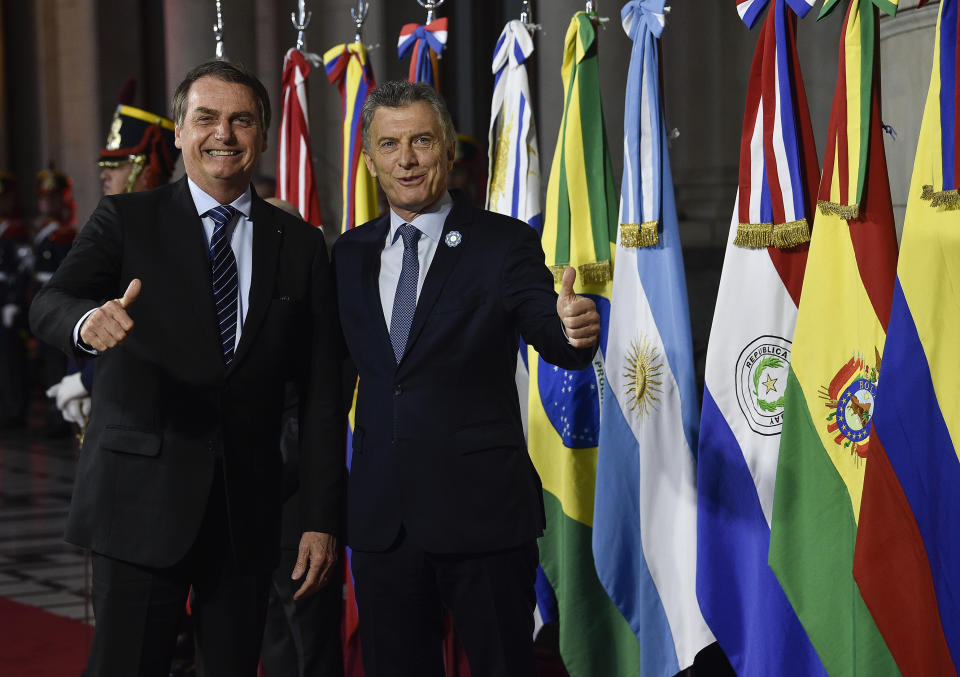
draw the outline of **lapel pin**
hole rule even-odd
[[[462,240],[462,234],[458,231],[454,230],[447,233],[444,240],[445,244],[449,247],[456,247],[460,244]]]

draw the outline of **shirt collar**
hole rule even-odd
[[[434,241],[439,242],[445,221],[453,206],[453,201],[448,191],[444,191],[439,200],[427,210],[409,222],[404,220],[391,209],[390,214],[390,228],[387,240],[387,246],[393,243],[399,226],[405,223],[411,223],[426,236]]]
[[[188,185],[198,214],[202,217],[211,209],[221,204],[218,201],[205,192],[187,176]],[[229,205],[241,213],[245,218],[250,219],[251,215],[252,199],[251,189],[249,186],[244,192]]]

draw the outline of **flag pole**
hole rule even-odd
[[[216,23],[212,28],[216,42],[215,53],[215,58],[218,60],[226,60],[224,53],[223,26],[222,5],[220,0],[216,0]]]
[[[355,25],[355,32],[354,43],[362,43],[362,28],[369,10],[369,3],[362,0],[357,0],[357,8],[351,8],[350,13]]]
[[[312,12],[306,11],[306,4],[305,0],[298,0],[298,9],[297,13],[291,12],[291,21],[294,27],[298,32],[296,46],[296,50],[305,51],[305,47],[304,32],[308,26],[312,17]]]
[[[427,17],[425,23],[426,24],[432,23],[435,19],[435,10],[444,4],[445,0],[417,0],[418,3],[427,10]]]

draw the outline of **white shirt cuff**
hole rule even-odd
[[[90,355],[95,356],[100,355],[99,351],[85,344],[80,338],[80,330],[85,320],[97,309],[95,308],[90,310],[82,316],[75,326],[73,332],[73,344],[80,350]]]

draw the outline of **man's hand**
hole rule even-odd
[[[557,302],[557,312],[562,322],[569,344],[576,348],[586,348],[594,345],[598,340],[601,327],[600,316],[592,299],[574,294],[573,287],[576,277],[576,271],[573,267],[567,266],[564,272]]]
[[[134,323],[125,310],[137,299],[141,289],[141,283],[139,279],[133,279],[121,298],[108,301],[93,312],[82,325],[79,334],[81,339],[88,345],[98,351],[102,352],[123,342],[132,330]]]
[[[300,540],[298,558],[291,575],[292,580],[299,580],[306,575],[302,585],[294,594],[293,599],[297,600],[310,596],[329,583],[331,574],[338,558],[337,540],[333,535],[320,532],[304,532]]]

